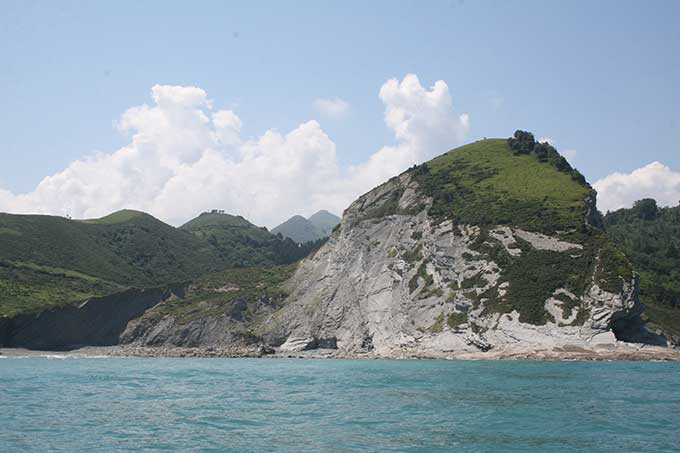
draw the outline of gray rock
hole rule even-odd
[[[280,351],[302,351],[316,348],[321,338],[337,338],[338,354],[370,353],[381,356],[399,357],[408,354],[423,356],[449,356],[494,350],[521,353],[540,350],[550,351],[567,347],[593,351],[615,346],[618,341],[613,330],[614,320],[630,318],[640,311],[636,280],[624,282],[622,291],[616,294],[606,292],[593,282],[569,316],[564,315],[563,302],[553,297],[544,301],[546,309],[556,320],[539,326],[522,322],[518,312],[504,314],[485,311],[485,300],[481,297],[489,288],[497,287],[501,298],[508,289],[508,282],[501,282],[502,269],[499,264],[473,250],[472,245],[480,231],[479,227],[471,225],[454,225],[449,221],[438,224],[426,215],[427,202],[418,197],[408,174],[403,174],[361,197],[346,210],[340,228],[316,254],[302,262],[291,282],[291,295],[287,304],[271,318],[268,328],[278,338],[285,337]],[[568,254],[580,253],[584,245],[571,243],[539,233],[499,226],[490,230],[490,237],[515,257],[522,253],[515,245],[519,237],[536,249]],[[401,193],[396,211],[372,218],[371,212],[384,212],[391,194]],[[474,286],[464,292],[453,289],[474,278]],[[455,320],[467,316],[467,322],[448,326],[449,315]],[[555,295],[577,298],[565,289],[558,289]],[[581,325],[575,325],[580,310],[586,310],[580,315]]]

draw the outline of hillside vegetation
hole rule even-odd
[[[101,296],[130,287],[152,287],[191,280],[205,274],[231,268],[257,265],[266,266],[290,263],[298,260],[319,244],[301,247],[290,240],[284,240],[250,223],[245,219],[224,214],[205,214],[177,229],[147,214],[125,209],[102,218],[78,221],[54,216],[0,214],[0,316],[10,316],[25,312],[36,312],[52,306],[78,302],[94,296]]]
[[[646,306],[646,315],[652,323],[656,324],[680,341],[680,206],[664,208],[659,208],[653,199],[644,199],[635,203],[634,207],[629,209],[619,209],[604,216],[604,223],[609,235],[627,255],[640,275],[640,298]]]
[[[319,246],[321,243],[307,244],[301,246],[290,239],[278,237],[263,227],[257,227],[242,217],[212,212],[203,214],[180,227],[180,230],[189,232],[199,239],[211,253],[216,253],[221,263],[228,263],[232,267],[267,266],[290,263],[300,259]]]
[[[190,233],[179,230],[158,220],[147,214],[130,211],[123,211],[99,220],[78,221],[51,216],[18,215],[0,214],[0,259],[7,263],[26,263],[76,271],[82,274],[131,286],[151,286],[199,275],[213,267],[218,268],[222,264],[216,254]]]
[[[257,304],[264,303],[275,306],[281,303],[287,295],[284,284],[296,269],[296,263],[278,266],[228,269],[220,272],[205,275],[195,280],[189,288],[184,298],[171,300],[161,305],[154,315],[158,316],[173,315],[181,322],[187,322],[197,318],[206,318],[212,315],[216,316],[226,312],[235,318],[248,317],[258,309]]]

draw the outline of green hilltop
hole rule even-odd
[[[594,198],[593,191],[580,174],[575,170],[547,143],[536,143],[531,134],[519,131],[515,135],[521,137],[523,146],[516,146],[518,138],[504,139],[485,139],[460,147],[412,169],[422,189],[434,201],[429,213],[436,218],[448,218],[456,222],[477,225],[515,225],[534,231],[550,233],[580,229],[588,212],[590,195]]]

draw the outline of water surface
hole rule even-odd
[[[371,360],[75,358],[58,359],[34,358],[0,358],[0,451],[136,451],[140,450],[267,451],[368,451],[550,452],[668,452],[680,449],[680,363],[618,362],[409,361]]]

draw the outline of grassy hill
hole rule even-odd
[[[604,223],[609,235],[627,255],[640,275],[640,298],[646,306],[646,316],[664,331],[680,342],[680,206],[664,208],[659,208],[653,199],[646,199],[636,202],[633,208],[614,211],[604,216]]]
[[[0,315],[11,316],[21,312],[39,311],[47,307],[78,302],[93,296],[101,296],[129,287],[150,287],[191,280],[205,274],[235,267],[283,264],[298,260],[312,249],[300,247],[291,240],[283,240],[241,218],[222,214],[205,214],[177,229],[143,212],[124,210],[99,219],[75,220],[52,216],[0,214]]]
[[[127,285],[150,286],[185,279],[189,276],[199,275],[213,267],[221,267],[218,256],[190,233],[176,229],[147,214],[133,211],[122,211],[97,220],[79,221],[50,216],[16,215],[0,214],[0,260],[13,263],[27,263],[70,270],[94,277]]]
[[[511,148],[512,139],[485,139],[456,149],[412,169],[426,194],[434,200],[429,214],[439,218],[449,218],[459,223],[482,225],[509,224],[547,233],[581,229],[588,209],[588,199],[593,190],[549,144],[550,153],[541,156],[531,151],[517,152]],[[541,145],[534,142],[532,146],[537,147]],[[560,167],[554,164],[560,161]]]
[[[296,268],[297,264],[292,264],[264,267],[234,268],[215,273],[207,274],[194,281],[184,298],[170,300],[163,304],[154,312],[153,316],[174,315],[180,323],[188,322],[194,319],[220,315],[236,308],[232,303],[238,300],[244,301],[247,305],[241,308],[246,316],[257,310],[260,301],[264,296],[269,299],[268,304],[277,305],[288,295],[283,287],[286,280],[291,277]]]

